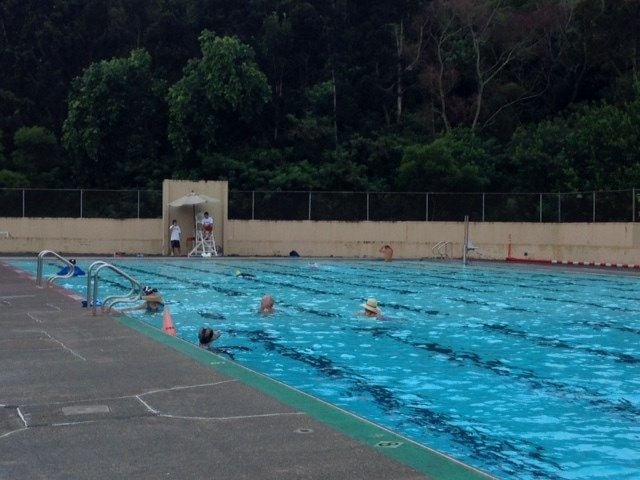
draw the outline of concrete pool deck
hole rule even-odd
[[[392,480],[396,479],[471,480],[491,477],[239,365],[130,318],[105,315],[92,316],[79,300],[60,288],[36,288],[34,279],[0,262],[0,479],[157,478]]]

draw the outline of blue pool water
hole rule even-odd
[[[196,344],[198,328],[207,324],[223,333],[216,343],[222,355],[477,467],[504,479],[640,479],[640,290],[637,277],[604,274],[579,270],[529,269],[511,265],[471,265],[413,262],[270,260],[121,260],[112,262],[145,284],[157,287],[170,308],[179,336]],[[382,321],[357,315],[367,297],[376,297],[386,316]],[[108,272],[101,282],[102,296],[122,291],[125,283]],[[276,314],[266,316],[257,314],[260,297],[269,292],[276,298]],[[82,277],[64,281],[63,285],[85,295],[86,280]],[[160,328],[162,316],[135,312],[131,314]],[[35,261],[15,262],[15,266],[35,273]],[[52,262],[45,266],[45,274],[55,273],[61,266]],[[254,278],[236,277],[236,270],[253,274]],[[86,270],[90,262],[80,260],[79,265]]]

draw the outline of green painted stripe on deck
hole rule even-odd
[[[209,366],[228,376],[238,380],[320,421],[333,427],[346,435],[374,448],[383,454],[413,468],[434,480],[484,480],[496,478],[446,456],[441,453],[413,442],[392,432],[273,379],[244,367],[234,362],[175,337],[166,334],[158,329],[138,320],[127,317],[117,317],[121,323],[155,340],[172,348],[201,363]],[[400,446],[393,448],[387,448],[376,446],[381,442],[399,442]]]

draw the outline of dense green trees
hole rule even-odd
[[[270,93],[266,78],[255,62],[253,50],[233,37],[218,37],[206,30],[200,37],[202,53],[202,58],[190,60],[184,70],[184,76],[168,91],[169,119],[168,135],[177,157],[177,167],[180,174],[186,176],[201,173],[217,178],[226,176],[225,164],[216,154],[249,138],[258,131],[252,127],[259,118],[264,105],[269,101]]]
[[[331,2],[316,0],[94,0],[83,2],[72,0],[6,0],[0,3],[0,186],[113,188],[158,187],[163,178],[228,178],[232,189],[531,191],[636,188],[640,183],[639,118],[640,0],[605,2],[598,0],[342,0]]]
[[[161,160],[165,135],[166,111],[164,100],[166,89],[163,82],[156,79],[151,72],[151,56],[145,50],[133,50],[128,58],[107,60],[92,64],[81,76],[75,79],[71,86],[68,116],[63,126],[63,141],[68,152],[73,176],[79,184],[89,187],[112,188],[117,184],[121,188],[153,186],[157,181],[156,175],[169,172],[162,168]]]
[[[617,106],[606,104],[588,105],[573,113],[518,129],[514,135],[510,147],[512,154],[512,164],[516,169],[518,182],[514,187],[521,191],[550,189],[556,191],[589,190],[610,190],[635,188],[640,180],[640,90],[637,85],[635,99]]]

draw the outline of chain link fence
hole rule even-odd
[[[461,221],[466,214],[472,222],[545,222],[552,223],[589,222],[635,222],[639,218],[640,190],[627,190],[595,192],[545,193],[420,193],[364,192],[285,192],[263,191],[230,191],[229,197],[228,215],[230,219],[275,220],[391,221]]]
[[[460,221],[467,215],[472,222],[634,222],[639,219],[640,191],[632,189],[615,191],[556,193],[457,193],[371,192],[231,191],[229,195],[228,215],[230,219],[342,221]],[[0,193],[0,217],[99,218],[162,218],[162,190],[24,189],[1,188]]]
[[[110,218],[114,219],[137,218],[162,218],[162,191],[148,190],[96,190],[74,189],[14,189],[2,188],[0,192],[0,217],[91,218]]]

